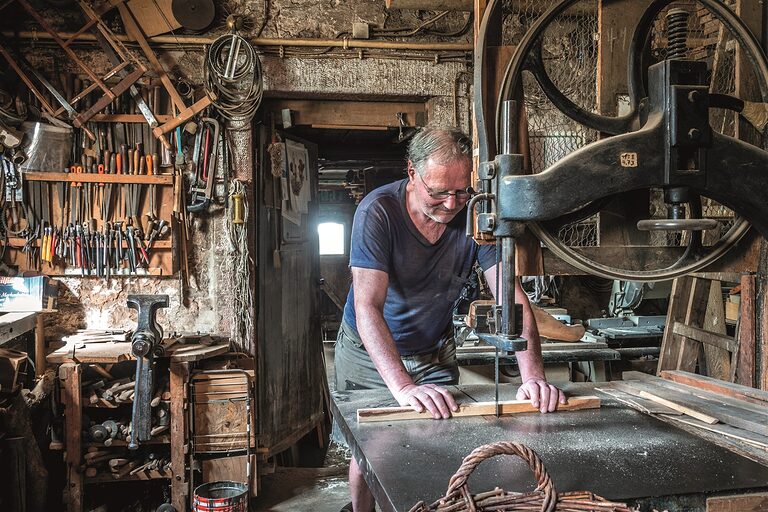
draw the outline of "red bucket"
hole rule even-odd
[[[221,481],[202,484],[194,489],[194,512],[248,512],[248,490],[246,485],[242,483],[230,481]]]

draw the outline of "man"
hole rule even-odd
[[[475,261],[479,262],[492,289],[496,282],[495,246],[479,246],[465,234],[465,207],[471,182],[471,143],[460,131],[441,129],[424,129],[414,136],[408,147],[408,178],[379,188],[367,195],[357,209],[353,224],[350,262],[353,284],[348,296],[335,351],[336,387],[341,390],[387,387],[401,406],[411,405],[419,413],[425,409],[436,419],[448,418],[459,408],[451,393],[442,386],[457,384],[459,375],[452,332],[452,309]],[[565,403],[564,393],[546,381],[541,356],[540,340],[527,297],[516,281],[516,300],[523,305],[523,337],[528,340],[528,350],[516,354],[523,383],[517,394],[517,399],[529,399],[542,413],[556,410],[558,403]],[[354,512],[368,512],[374,510],[374,499],[353,456],[350,464],[349,481]]]

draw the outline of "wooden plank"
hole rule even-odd
[[[227,481],[246,482],[246,455],[241,455],[232,457],[222,457],[202,460],[202,474],[203,478],[202,482]],[[257,456],[254,454],[251,455],[251,478],[249,486],[250,493],[253,498],[257,495],[257,481],[258,475],[256,470]]]
[[[660,376],[664,379],[693,387],[706,391],[719,394],[759,405],[768,406],[768,392],[713,378],[680,371],[662,371]]]
[[[735,382],[747,386],[754,387],[755,383],[756,363],[756,334],[755,289],[755,275],[743,275],[741,281],[740,313],[737,336],[738,342],[738,351]]]
[[[768,435],[768,416],[746,408],[749,404],[740,407],[725,403],[723,398],[717,401],[683,392],[673,389],[665,388],[650,382],[628,381],[615,384],[619,389],[633,394],[646,393],[688,409],[696,413],[713,418],[736,427],[763,435]],[[697,417],[703,421],[708,421]]]
[[[670,400],[661,397],[656,394],[640,389],[636,389],[635,385],[625,382],[616,381],[612,383],[613,387],[631,395],[646,399],[697,419],[708,424],[718,423],[718,419],[703,413],[698,412],[690,408]]]
[[[727,334],[725,319],[725,308],[723,298],[721,280],[714,277],[706,277],[706,273],[703,277],[712,280],[709,298],[704,320],[702,327],[708,331],[724,336]],[[735,351],[732,349],[716,347],[708,344],[704,346],[704,364],[706,368],[706,374],[717,379],[729,380],[731,367],[731,353]],[[735,340],[729,338],[733,343],[735,348]],[[708,273],[712,275],[716,273]]]
[[[395,421],[419,419],[432,419],[431,413],[427,411],[419,413],[409,407],[385,407],[381,408],[370,408],[358,409],[357,418],[359,423]],[[472,402],[459,404],[459,411],[451,413],[453,417],[467,417],[472,416],[495,415],[497,405],[493,402]],[[558,405],[558,411],[569,411],[600,408],[600,397],[594,396],[584,396],[582,397],[569,397],[567,404]],[[533,407],[529,400],[499,401],[499,410],[501,415],[507,415],[532,412],[539,412],[538,408]]]
[[[732,352],[737,349],[736,341],[732,338],[710,331],[683,324],[679,322],[675,322],[673,326],[673,333],[690,339],[699,342],[718,348]]]
[[[45,330],[43,313],[37,315],[36,320],[34,349],[35,351],[35,375],[39,378],[44,374],[47,366],[46,361],[46,355],[47,349],[45,341]]]
[[[186,385],[189,374],[189,367],[188,363],[172,361],[170,365],[170,374],[169,385],[171,394],[170,409],[170,424],[171,464],[174,477],[171,481],[171,501],[176,510],[187,510],[187,498],[189,494],[189,485],[187,481],[186,462],[186,454],[188,445],[187,434],[186,414],[185,407],[187,395]]]
[[[653,386],[654,388],[661,389],[667,392],[685,395],[705,400],[718,406],[725,406],[730,407],[736,413],[743,412],[757,415],[757,419],[762,419],[768,426],[768,409],[763,402],[756,404],[700,389],[695,387],[663,379],[638,372],[625,372],[623,375],[629,383],[636,379]]]
[[[146,36],[150,37],[166,33],[181,27],[181,24],[174,18],[171,6],[173,0],[129,0],[127,4],[138,24]]]
[[[63,365],[58,369],[62,386],[62,401],[64,405],[65,445],[65,453],[64,458],[66,466],[66,474],[68,485],[68,497],[66,501],[67,512],[83,512],[83,476],[80,471],[82,444],[81,438],[82,424],[81,393],[81,384],[82,370],[81,365],[68,363]]]
[[[691,289],[692,278],[684,276],[673,280],[670,298],[665,325],[668,326],[665,330],[662,338],[661,349],[657,368],[657,372],[664,370],[675,370],[680,348],[678,341],[675,337],[673,329],[669,328],[679,319],[684,317],[689,300]]]
[[[672,417],[673,420],[711,432],[714,432],[724,436],[763,450],[768,450],[768,437],[763,436],[725,424],[720,423],[712,425],[690,418],[684,417]]]
[[[706,512],[763,512],[768,510],[768,493],[764,492],[763,493],[747,494],[725,496],[711,497],[707,498],[706,505]]]
[[[596,391],[602,392],[612,397],[620,402],[644,413],[649,414],[683,415],[683,413],[674,409],[662,405],[647,399],[638,397],[611,387],[612,388],[595,388]]]
[[[229,351],[229,343],[223,343],[209,346],[194,344],[196,345],[181,345],[177,344],[168,349],[167,353],[172,361],[183,362],[193,362],[212,357],[225,353]]]
[[[693,278],[692,281],[687,310],[684,321],[685,325],[699,328],[703,325],[708,303],[712,281]],[[677,364],[675,369],[694,372],[696,368],[700,352],[700,344],[689,338],[683,336],[681,339],[681,347]]]
[[[345,126],[360,129],[366,127],[379,129],[400,128],[400,123],[397,114],[402,112],[405,126],[410,127],[424,126],[427,116],[425,102],[387,102],[332,100],[297,100],[281,99],[268,102],[270,110],[278,121],[282,118],[281,110],[286,109],[292,110],[293,118],[293,124],[297,126]]]
[[[0,316],[0,346],[11,340],[36,328],[36,317],[37,313],[31,312],[16,312],[14,313],[7,313]]]
[[[109,174],[77,173],[51,172],[43,171],[27,171],[22,173],[25,180],[30,181],[60,182],[79,183],[109,183],[142,184],[147,185],[152,184],[164,186],[172,186],[174,177],[170,174],[145,175]]]

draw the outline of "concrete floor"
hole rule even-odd
[[[278,468],[275,474],[264,476],[262,480],[262,490],[259,496],[251,502],[251,512],[295,512],[300,511],[323,512],[339,512],[343,506],[350,501],[347,477],[348,462],[342,465],[320,468]]]
[[[262,485],[258,497],[251,501],[251,512],[339,512],[350,500],[347,475],[351,454],[347,448],[331,441],[322,468],[302,468],[278,467],[274,474],[262,476]],[[326,372],[331,388],[334,389],[333,350],[332,342],[324,345]]]

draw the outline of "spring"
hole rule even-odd
[[[680,60],[684,59],[687,52],[687,28],[689,13],[682,9],[672,9],[666,14],[668,39],[667,60]]]

